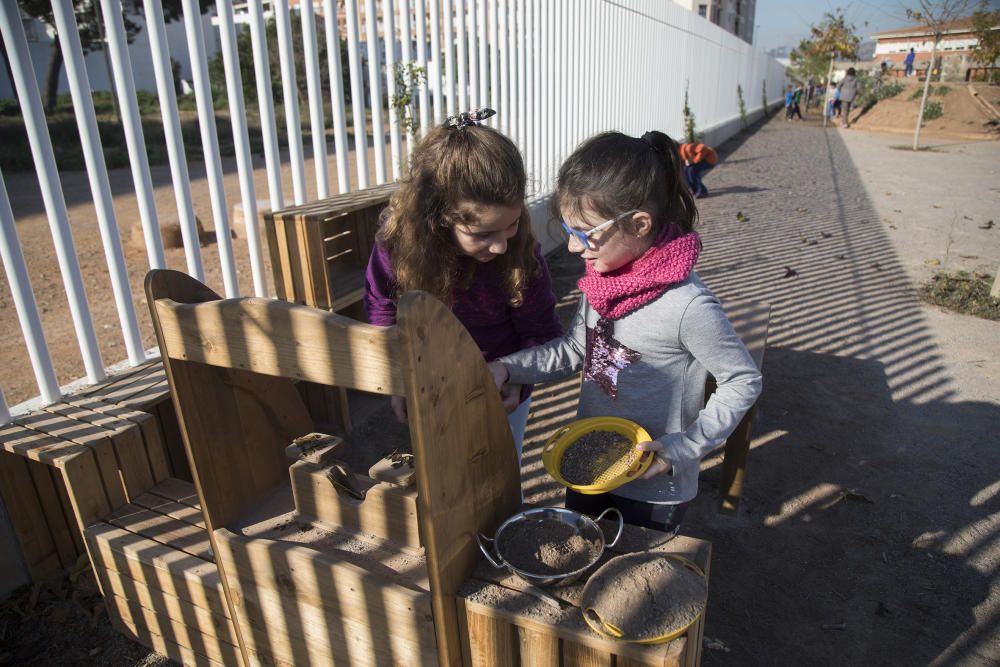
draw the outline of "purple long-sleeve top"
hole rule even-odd
[[[475,270],[469,289],[456,289],[452,311],[469,332],[487,361],[546,342],[562,335],[562,329],[555,311],[555,298],[548,268],[536,243],[535,254],[540,270],[529,282],[524,292],[522,306],[512,307],[509,303],[509,296],[496,264],[492,262],[482,263],[465,256],[459,257],[459,271],[462,276],[468,271]],[[370,324],[380,326],[390,326],[396,323],[397,285],[389,253],[382,243],[376,243],[366,271],[366,291],[364,301]],[[528,396],[526,387],[522,394],[522,400]]]

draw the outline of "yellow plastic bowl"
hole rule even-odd
[[[633,639],[625,638],[621,629],[614,625],[603,620],[595,609],[589,607],[581,608],[583,617],[588,626],[597,633],[611,639],[627,643],[650,645],[665,643],[681,636],[700,619],[704,611],[704,606],[691,621],[682,627],[669,633],[654,637],[643,639]],[[701,578],[705,578],[705,572],[691,561],[677,554],[657,554],[675,560]],[[592,576],[588,584],[596,578],[600,580],[599,574],[602,570],[598,569]],[[630,554],[627,556],[638,556],[638,554]]]
[[[598,477],[594,484],[586,485],[571,484],[562,477],[560,470],[562,456],[573,443],[584,435],[597,431],[610,431],[627,437],[633,445],[637,443],[652,440],[648,433],[639,425],[629,420],[615,417],[594,417],[575,421],[555,432],[548,440],[542,449],[542,461],[547,472],[559,483],[577,492],[590,495],[608,492],[635,479],[646,471],[651,464],[655,453],[650,451],[640,455],[634,450],[621,458]]]

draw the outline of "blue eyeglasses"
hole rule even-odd
[[[592,250],[596,249],[590,237],[594,234],[612,225],[628,216],[639,212],[639,209],[632,209],[616,217],[606,221],[590,229],[585,232],[571,228],[564,220],[559,220],[564,230],[569,236],[574,237],[586,248]]]

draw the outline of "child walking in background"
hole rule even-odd
[[[792,112],[793,98],[794,95],[792,86],[788,85],[785,95],[785,99],[786,121],[790,121],[792,116]]]
[[[803,120],[800,105],[803,91],[801,86],[798,86],[794,89],[792,97],[791,110],[789,114],[789,119],[791,120],[796,116],[799,121]]]
[[[581,145],[560,168],[554,203],[568,237],[568,249],[586,261],[586,274],[578,283],[583,295],[568,334],[542,345],[501,357],[489,367],[498,386],[556,380],[583,370],[577,417],[612,416],[635,420],[657,440],[637,445],[637,449],[656,452],[654,461],[644,476],[607,494],[583,495],[567,489],[566,507],[593,515],[610,506],[618,507],[629,523],[675,533],[687,506],[696,494],[700,460],[729,436],[760,393],[761,376],[715,297],[693,271],[702,244],[693,229],[697,215],[694,199],[684,185],[678,144],[661,132],[648,132],[640,139],[613,132],[599,135]],[[704,403],[706,375],[714,376],[718,390]]]
[[[385,326],[395,324],[397,299],[407,290],[422,289],[450,306],[479,347],[487,361],[546,342],[561,335],[550,276],[535,239],[524,200],[526,192],[526,174],[521,155],[511,139],[478,122],[495,114],[487,108],[449,118],[443,127],[431,130],[413,151],[409,174],[391,199],[366,271],[365,304],[370,324]],[[510,387],[504,401],[518,406],[509,416],[520,465],[523,436],[530,405],[530,385]],[[406,409],[403,397],[393,397],[392,404],[398,420],[406,422]]]
[[[701,178],[718,163],[718,155],[714,149],[702,143],[684,143],[679,146],[680,157],[683,161],[683,170],[685,179],[692,194],[695,198],[703,198],[708,196],[708,191]]]

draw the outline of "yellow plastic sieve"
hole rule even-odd
[[[590,495],[608,492],[635,479],[646,471],[652,463],[655,453],[651,452],[640,453],[633,448],[596,477],[594,483],[587,485],[571,484],[561,476],[561,463],[563,455],[573,443],[586,434],[598,431],[610,431],[624,436],[630,440],[634,447],[635,443],[653,440],[648,433],[636,423],[626,419],[614,417],[593,417],[575,421],[555,432],[548,440],[542,449],[542,461],[547,472],[559,483],[577,492]]]

